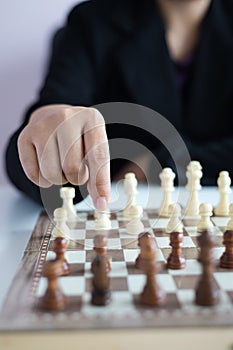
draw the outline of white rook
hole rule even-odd
[[[75,188],[71,187],[61,187],[60,190],[60,196],[63,200],[63,204],[62,206],[67,212],[67,217],[68,221],[73,221],[78,219],[78,215],[77,214],[73,203],[73,199],[75,196]]]

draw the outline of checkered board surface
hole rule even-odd
[[[59,277],[59,283],[64,293],[68,298],[68,306],[64,311],[56,312],[46,312],[38,308],[38,300],[45,292],[47,281],[42,275],[42,270],[44,262],[55,257],[53,250],[53,241],[51,237],[52,225],[47,216],[43,216],[43,220],[48,221],[48,226],[42,234],[36,239],[41,241],[34,268],[32,270],[32,276],[28,277],[30,284],[28,301],[20,311],[20,324],[33,329],[78,329],[155,327],[200,326],[233,326],[233,270],[218,268],[218,261],[224,250],[222,243],[224,230],[228,218],[212,217],[216,242],[213,253],[216,260],[216,269],[214,273],[214,277],[216,284],[220,290],[221,300],[220,304],[214,307],[201,307],[194,304],[195,290],[201,271],[201,267],[197,260],[198,255],[196,226],[197,222],[191,218],[183,218],[184,228],[183,253],[186,259],[186,268],[181,270],[167,270],[166,265],[166,260],[171,251],[169,243],[169,236],[165,231],[168,219],[158,218],[154,210],[145,210],[142,220],[146,231],[153,232],[158,248],[157,257],[159,268],[157,279],[160,286],[166,293],[167,297],[164,305],[152,308],[141,306],[137,303],[137,299],[145,284],[145,275],[139,270],[135,268],[135,260],[139,253],[137,237],[130,235],[126,233],[126,221],[123,217],[121,212],[111,214],[112,229],[106,232],[108,239],[108,255],[111,262],[110,283],[112,295],[112,302],[107,306],[94,306],[90,304],[92,275],[90,271],[91,263],[95,255],[93,248],[93,238],[99,232],[94,229],[94,220],[93,213],[89,212],[79,213],[80,220],[70,224],[72,240],[69,245],[65,255],[71,269],[70,276]]]

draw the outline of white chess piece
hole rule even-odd
[[[159,215],[163,216],[164,217],[169,217],[169,205],[173,203],[172,202],[171,194],[174,190],[174,184],[175,174],[172,170],[171,168],[164,168],[160,174],[159,175],[161,182],[161,188],[163,192],[163,198],[161,206],[159,210]]]
[[[111,229],[111,222],[109,218],[109,214],[107,212],[103,211],[97,211],[96,213],[96,217],[94,225],[95,225],[95,230],[107,230]]]
[[[183,225],[180,219],[181,215],[181,207],[178,203],[174,203],[169,205],[169,213],[170,219],[167,225],[166,230],[167,233],[176,232],[183,232]]]
[[[63,204],[62,207],[67,211],[67,215],[68,221],[71,221],[78,220],[78,216],[76,212],[76,210],[73,203],[73,199],[75,196],[75,188],[71,187],[61,187],[60,190],[60,196],[63,200]]]
[[[142,216],[143,210],[141,206],[137,205],[136,201],[137,189],[137,185],[138,183],[136,177],[134,173],[127,173],[125,176],[124,182],[124,186],[125,192],[127,196],[127,204],[126,208],[123,211],[123,216],[130,219],[131,218],[138,218]]]
[[[200,233],[206,230],[214,231],[214,226],[210,218],[213,215],[212,210],[212,205],[208,203],[201,203],[199,209],[199,214],[201,218],[200,219],[197,225],[197,232],[201,232]]]
[[[142,215],[142,207],[136,204],[132,204],[128,209],[127,214],[128,218],[140,218]]]
[[[201,188],[201,184],[200,182],[203,175],[202,171],[202,167],[200,163],[197,161],[191,161],[187,167],[186,175],[188,180],[186,187],[189,191],[190,193],[187,208],[186,206],[185,215],[187,216],[191,216],[198,217],[199,215],[199,205],[200,205],[198,196],[198,192],[199,192]]]
[[[55,225],[53,229],[51,234],[53,238],[59,237],[63,237],[67,239],[70,239],[70,230],[66,223],[67,219],[67,211],[63,208],[58,208],[54,210],[54,217]]]
[[[227,223],[226,230],[233,230],[233,204],[232,202],[229,206],[229,214],[230,218],[228,222]]]
[[[126,231],[128,234],[135,235],[139,235],[140,233],[144,232],[144,226],[142,222],[139,218],[135,218],[131,220],[126,224]]]
[[[99,212],[96,208],[94,211],[94,217],[95,221],[97,218],[98,220]]]
[[[232,192],[230,187],[231,185],[231,180],[229,176],[229,172],[225,171],[221,171],[219,174],[218,181],[217,179],[218,187],[218,191],[220,196],[218,205],[215,207],[214,212],[216,216],[228,216],[229,214],[229,194]]]
[[[94,217],[95,221],[97,218],[98,220],[99,212],[96,208],[94,211]],[[106,214],[107,214],[109,219],[110,219],[111,215],[110,211],[106,210]]]

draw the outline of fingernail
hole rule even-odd
[[[105,197],[98,197],[96,201],[96,209],[100,211],[103,211],[107,209],[107,202]]]

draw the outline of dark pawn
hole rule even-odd
[[[95,263],[95,259],[99,256],[102,256],[105,260],[106,267],[106,271],[109,272],[111,271],[111,266],[109,260],[106,255],[107,249],[107,237],[104,235],[99,234],[94,237],[94,242],[93,240],[94,248],[95,253],[96,251],[96,256],[93,261],[91,265],[91,272],[93,272],[93,264]]]
[[[223,244],[224,244],[226,248],[224,253],[223,254],[220,259],[220,267],[224,268],[233,269],[233,230],[226,230],[224,233]]]
[[[214,243],[214,238],[213,234],[208,230],[204,230],[198,238],[198,242],[200,249],[199,261],[202,265],[203,270],[196,289],[196,296],[195,301],[197,305],[206,306],[213,306],[219,303],[220,299],[220,294],[219,290],[216,285],[213,275],[214,269],[213,249]]]
[[[47,261],[44,266],[43,271],[43,276],[47,278],[48,283],[46,291],[44,295],[40,300],[40,307],[43,309],[51,311],[57,311],[62,310],[66,307],[67,303],[67,299],[58,285],[58,279],[63,273],[63,265],[62,261],[58,260],[56,261]]]
[[[171,232],[170,235],[170,245],[172,248],[171,254],[169,256],[167,262],[167,268],[170,269],[182,269],[186,266],[186,262],[184,257],[182,253],[183,237],[183,233],[181,232]]]
[[[58,260],[62,261],[63,265],[63,276],[68,275],[69,275],[70,271],[70,267],[66,259],[65,258],[65,253],[67,248],[68,242],[65,238],[61,237],[57,237],[54,241],[54,251],[56,254],[56,259],[54,260]]]
[[[144,272],[146,275],[146,283],[142,292],[140,295],[140,299],[139,299],[141,304],[149,306],[158,306],[164,303],[166,296],[165,292],[161,289],[157,282],[156,277],[157,270],[155,262],[150,260],[146,262],[144,262],[142,268]]]
[[[108,274],[106,270],[106,262],[105,257],[100,255],[96,257],[93,263],[92,268],[93,275],[92,284],[93,289],[92,291],[92,295],[91,302],[93,305],[102,306],[109,304],[111,300],[111,292],[109,287],[110,285],[110,280],[108,276]]]
[[[156,306],[161,305],[164,301],[166,296],[165,293],[159,286],[156,279],[157,268],[156,257],[156,252],[157,246],[154,237],[149,234],[150,233],[146,233],[139,236],[139,246],[141,250],[140,254],[136,261],[137,268],[141,269],[146,275],[146,283],[142,292],[140,295],[139,300],[141,304],[149,306]]]
[[[150,256],[150,250],[153,256],[154,252],[154,249],[156,249],[156,243],[154,237],[148,232],[143,233],[139,234],[138,239],[138,245],[140,249],[140,252],[135,262],[135,267],[138,269],[140,269],[141,262],[144,258]]]

